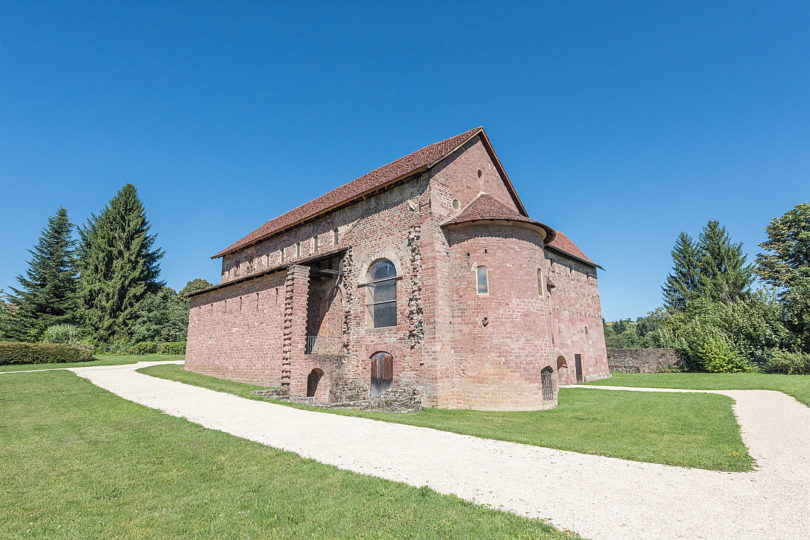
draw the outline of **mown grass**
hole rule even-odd
[[[169,355],[159,354],[137,355],[104,355],[96,354],[93,360],[85,362],[57,363],[30,364],[8,365],[0,366],[0,372],[7,372],[37,370],[60,368],[83,367],[130,364],[145,361],[159,361],[184,360],[184,355]]]
[[[525,412],[492,412],[460,410],[426,409],[419,413],[388,413],[327,409],[315,409],[327,412],[432,428],[462,434],[632,460],[681,466],[729,471],[750,471],[754,463],[743,443],[731,408],[732,400],[724,396],[705,394],[646,393],[582,389],[561,389],[559,397],[559,406],[552,410]],[[219,379],[186,371],[179,365],[162,365],[140,369],[145,374],[234,394],[248,399],[265,400],[250,393],[261,387]],[[316,408],[279,401],[273,402],[306,409]]]
[[[810,406],[810,375],[784,375],[778,374],[744,373],[725,374],[721,373],[614,373],[611,378],[592,382],[587,384],[632,387],[671,388],[706,390],[741,390],[756,389],[780,391],[792,396],[805,405]]]
[[[478,506],[433,491],[348,472],[197,425],[118,398],[69,372],[53,371],[0,377],[0,532],[0,538],[469,538],[571,538],[545,523]]]

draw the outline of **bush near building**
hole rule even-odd
[[[6,342],[0,342],[0,365],[59,363],[78,362],[89,361],[93,359],[93,348],[87,345],[53,344]]]

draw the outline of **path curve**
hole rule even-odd
[[[248,399],[137,373],[146,363],[132,365],[72,368],[75,373],[123,398],[205,426],[288,451],[347,470],[432,489],[528,517],[547,519],[554,525],[594,539],[647,538],[810,538],[810,409],[781,392],[753,390],[707,391],[732,397],[744,440],[759,466],[755,472],[731,473],[651,464],[479,438],[424,428],[297,409]],[[601,387],[625,391],[662,391],[658,389]]]

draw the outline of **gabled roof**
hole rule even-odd
[[[448,139],[434,143],[366,174],[282,215],[271,220],[240,240],[211,257],[218,258],[258,242],[300,223],[337,208],[387,186],[430,168],[476,136],[480,135],[486,147],[503,178],[522,216],[527,214],[510,181],[493,150],[491,144],[482,127],[478,127]]]
[[[604,270],[604,268],[598,264],[594,262],[581,251],[579,247],[574,244],[565,234],[560,231],[556,231],[556,235],[554,239],[547,247],[574,258],[585,264]]]
[[[450,226],[483,221],[507,221],[525,223],[542,228],[545,232],[545,244],[553,240],[555,236],[555,232],[552,228],[547,226],[519,213],[500,202],[490,195],[482,193],[471,202],[463,211],[453,218],[443,224],[443,226]]]

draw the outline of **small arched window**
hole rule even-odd
[[[544,291],[543,274],[542,269],[538,268],[537,272],[537,276],[538,292],[540,297],[544,297]]]
[[[382,259],[373,264],[368,271],[368,299],[367,306],[374,328],[397,326],[396,309],[397,305],[396,298],[396,268],[390,260]]]
[[[477,294],[488,294],[488,274],[486,266],[480,266],[476,268]]]

